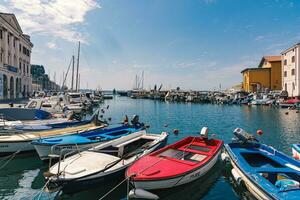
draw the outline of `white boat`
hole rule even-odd
[[[103,181],[122,176],[124,177],[124,173],[127,167],[131,165],[135,161],[141,157],[148,154],[157,149],[165,145],[168,137],[168,134],[164,132],[160,134],[149,134],[143,130],[99,145],[90,149],[66,158],[60,158],[61,161],[50,167],[49,172],[44,174],[48,185],[47,184],[48,191],[56,191],[57,189],[61,189],[66,193],[71,193],[74,191],[82,190],[86,187],[90,187],[97,183],[102,183]]]
[[[91,123],[83,125],[74,127],[70,127],[61,129],[48,130],[44,131],[35,131],[23,133],[18,133],[18,132],[11,134],[6,133],[4,134],[0,134],[0,155],[5,155],[17,152],[21,152],[32,151],[34,150],[34,146],[30,143],[34,140],[41,139],[39,138],[51,137],[61,135],[71,134],[75,134],[79,132],[96,129],[102,128],[104,126],[97,126],[92,123]]]

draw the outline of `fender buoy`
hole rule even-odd
[[[257,135],[263,135],[263,131],[260,129],[258,130],[257,131]]]

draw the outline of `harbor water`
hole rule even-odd
[[[198,135],[203,126],[209,127],[210,135],[216,138],[222,139],[226,143],[230,142],[232,137],[232,131],[237,127],[243,128],[249,132],[255,134],[258,129],[263,130],[264,134],[258,137],[260,141],[291,155],[291,143],[300,142],[300,114],[293,110],[278,109],[264,106],[247,106],[202,104],[182,103],[162,102],[160,101],[132,99],[125,97],[115,97],[114,99],[105,101],[101,106],[105,106],[109,105],[109,109],[105,112],[105,118],[112,117],[111,123],[119,123],[127,114],[130,118],[135,114],[140,115],[140,120],[150,125],[149,132],[156,133],[167,131],[170,135],[168,143],[172,143],[189,135]],[[48,165],[39,160],[38,156],[34,154],[19,155],[11,161],[2,169],[0,169],[0,199],[10,199],[17,200],[24,199],[71,199],[79,200],[87,199],[91,200],[100,198],[117,184],[125,178],[122,178],[98,186],[89,190],[82,191],[72,195],[66,194],[53,194],[41,193],[41,190],[45,183],[43,176],[43,172],[47,171]],[[241,187],[234,186],[229,175],[229,166],[225,167],[223,163],[218,163],[206,176],[190,184],[181,187],[163,191],[157,191],[157,194],[163,199],[200,199],[211,200],[220,199],[224,200],[243,199],[251,199],[252,197]],[[104,199],[126,199],[126,183],[124,183]],[[173,134],[173,129],[179,129],[179,135]]]

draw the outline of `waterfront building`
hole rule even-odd
[[[287,91],[289,97],[299,97],[300,95],[299,78],[300,80],[300,63],[299,65],[300,59],[300,43],[297,44],[289,48],[281,53],[282,57],[282,84],[283,90]]]
[[[10,99],[26,97],[32,92],[32,80],[30,70],[31,50],[33,46],[30,40],[30,36],[23,33],[23,32],[14,14],[6,13],[0,13],[0,99]]]
[[[281,56],[263,56],[257,68],[248,68],[244,69],[241,73],[243,74],[243,82],[242,86],[244,91],[249,92],[258,92],[262,91],[266,89],[275,90],[280,90],[282,89],[282,85],[281,80],[282,82],[281,73]]]

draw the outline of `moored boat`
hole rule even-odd
[[[225,145],[226,153],[229,158],[233,168],[231,171],[234,179],[239,183],[244,185],[256,199],[275,199],[273,200],[285,199],[294,200],[299,199],[300,193],[300,189],[299,185],[300,179],[300,162],[299,162],[269,146],[259,143],[255,137],[238,128],[234,130],[235,138],[234,142]]]
[[[127,124],[127,125],[116,126],[112,127],[108,127],[101,129],[92,130],[73,135],[67,135],[54,137],[46,138],[35,140],[32,143],[38,154],[41,160],[45,160],[49,159],[49,153],[53,157],[55,156],[64,155],[68,153],[77,149],[82,150],[87,149],[100,144],[101,143],[121,137],[143,129],[143,126],[135,125],[131,125]]]
[[[101,129],[105,126],[101,125],[96,125],[93,123],[89,123],[82,125],[73,127],[69,127],[61,129],[48,130],[40,131],[33,131],[22,133],[15,133],[11,134],[7,133],[3,134],[0,135],[0,155],[5,155],[17,152],[21,152],[32,151],[34,150],[34,146],[30,143],[34,140],[36,140],[40,138],[51,137],[61,135],[72,134],[76,134],[81,132],[99,129]]]
[[[164,132],[160,134],[149,134],[144,130],[142,131],[136,132],[114,140],[103,143],[88,150],[80,152],[67,158],[61,158],[59,162],[52,166],[47,173],[44,174],[47,182],[47,189],[50,191],[55,191],[58,189],[62,189],[65,193],[69,193],[91,187],[97,183],[102,183],[106,180],[124,176],[125,169],[135,161],[141,157],[150,153],[166,144],[168,136],[168,134]]]
[[[135,188],[150,189],[148,190],[170,188],[189,183],[203,176],[214,166],[218,159],[223,145],[223,141],[215,139],[208,139],[207,135],[209,130],[205,127],[201,131],[201,136],[191,136],[183,139],[173,144],[167,146],[144,157],[137,161],[126,170],[126,175]]]

